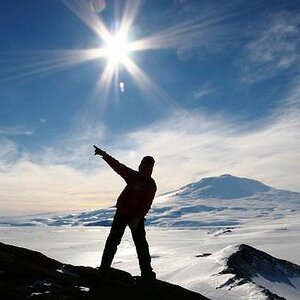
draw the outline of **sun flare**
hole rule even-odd
[[[105,55],[109,61],[113,63],[115,65],[123,64],[129,57],[130,48],[128,43],[126,37],[118,33],[118,34],[111,36],[110,37],[105,47]]]
[[[104,19],[100,15],[105,8],[105,1],[93,1],[63,0],[64,4],[84,22],[98,37],[97,42],[98,46],[93,48],[73,49],[55,49],[13,54],[16,62],[22,59],[23,63],[16,65],[14,69],[8,64],[8,68],[3,69],[1,64],[0,77],[0,81],[14,80],[18,80],[29,77],[36,77],[65,70],[95,60],[104,60],[103,68],[99,74],[99,78],[96,82],[92,97],[94,99],[101,99],[101,105],[105,105],[110,95],[115,95],[114,99],[119,99],[119,94],[125,92],[129,86],[124,71],[129,74],[138,87],[149,95],[152,94],[151,99],[162,99],[169,103],[170,98],[134,61],[136,52],[142,52],[148,50],[174,47],[173,42],[182,44],[183,36],[176,32],[179,30],[185,34],[195,26],[180,28],[179,25],[148,36],[143,36],[142,32],[139,33],[139,26],[133,26],[142,0],[124,0],[123,16],[117,19],[113,19],[112,25],[109,27],[104,23]],[[0,58],[8,55],[0,53]]]

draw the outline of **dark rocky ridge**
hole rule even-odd
[[[267,253],[245,244],[239,244],[236,252],[229,256],[227,262],[227,267],[219,274],[232,274],[233,276],[218,288],[228,288],[229,290],[237,286],[249,283],[252,283],[258,286],[262,293],[266,295],[266,299],[271,300],[284,300],[287,299],[275,293],[266,287],[261,285],[257,279],[258,277],[263,278],[270,282],[279,283],[291,286],[296,289],[291,281],[292,278],[300,278],[300,266],[291,262],[273,257]]]
[[[64,264],[48,257],[38,252],[15,246],[0,243],[0,297],[2,300],[27,299],[59,300],[94,299],[141,299],[145,300],[152,299],[158,300],[163,299],[181,300],[188,299],[203,300],[207,298],[199,294],[169,283],[158,280],[152,281],[145,281],[139,280],[133,277],[128,273],[117,269],[112,269],[108,277],[104,278],[99,277],[97,270],[91,267],[75,266]]]

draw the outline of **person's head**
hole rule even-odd
[[[145,176],[151,176],[153,168],[155,161],[153,157],[151,156],[145,156],[141,161],[140,165],[139,166],[139,173]]]

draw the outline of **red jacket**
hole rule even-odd
[[[132,169],[122,164],[111,156],[106,153],[103,155],[103,159],[108,163],[110,167],[124,179],[127,184],[123,191],[121,193],[117,200],[116,208],[124,215],[130,217],[134,217],[143,218],[148,212],[150,208],[154,198],[157,189],[156,184],[154,180],[151,176],[151,174],[148,176],[142,176],[139,172]]]

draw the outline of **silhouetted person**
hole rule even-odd
[[[117,208],[108,238],[107,238],[102,257],[101,265],[99,269],[100,273],[104,275],[108,273],[115,254],[120,243],[127,225],[129,226],[136,249],[142,278],[145,279],[155,279],[156,275],[153,271],[151,265],[151,260],[148,243],[147,244],[144,222],[144,218],[150,208],[156,192],[156,184],[154,180],[151,176],[154,164],[154,158],[150,156],[145,156],[142,160],[137,171],[125,166],[101,149],[94,145],[95,151],[95,155],[101,155],[103,159],[107,162],[110,167],[124,179],[127,185],[118,197],[116,206]]]

